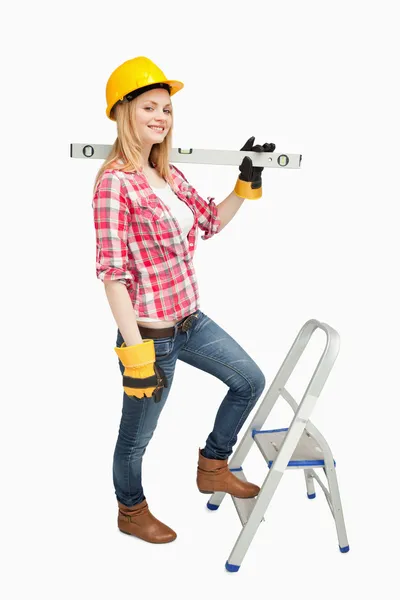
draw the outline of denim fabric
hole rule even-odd
[[[263,372],[239,344],[210,318],[198,309],[194,314],[198,316],[191,328],[186,332],[178,331],[178,325],[186,319],[182,319],[175,326],[173,336],[154,340],[157,364],[163,369],[168,381],[168,387],[163,389],[161,399],[157,404],[153,397],[140,399],[127,396],[123,391],[123,405],[119,433],[114,453],[113,468],[113,479],[117,500],[127,506],[132,506],[145,500],[141,474],[143,456],[156,428],[160,414],[170,393],[174,377],[175,366],[177,359],[213,375],[225,383],[229,388],[218,409],[213,429],[209,435],[202,453],[208,458],[217,459],[225,459],[229,457],[237,440],[237,436],[243,424],[264,390],[265,380]],[[120,347],[124,341],[118,329],[116,346]],[[124,367],[118,358],[120,370],[123,375]]]

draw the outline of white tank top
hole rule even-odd
[[[171,189],[168,183],[162,188],[157,188],[151,185],[151,187],[158,198],[161,199],[164,204],[167,205],[173,215],[177,220],[183,233],[187,245],[187,236],[194,223],[194,216],[192,210],[181,200],[177,196]],[[146,317],[139,317],[136,312],[137,319],[142,322],[157,322],[162,320]]]

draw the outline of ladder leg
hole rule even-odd
[[[304,469],[305,481],[306,483],[307,495],[309,499],[312,499],[316,497],[314,480],[311,474],[312,470],[310,469]]]
[[[284,472],[272,467],[267,476],[257,498],[257,501],[246,524],[242,529],[230,554],[225,566],[228,571],[237,572],[260,524],[268,507],[278,485]]]
[[[349,551],[349,546],[346,531],[338,484],[335,467],[329,468],[325,467],[325,473],[328,481],[332,506],[332,513],[335,521],[340,551],[344,553]]]
[[[219,507],[226,494],[226,492],[214,492],[210,498],[206,505],[209,510],[217,510]]]

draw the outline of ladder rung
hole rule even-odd
[[[290,461],[288,463],[287,468],[296,468],[304,469],[312,467],[323,468],[325,464],[323,452],[313,437],[305,430],[304,431],[297,446],[294,451]],[[253,430],[252,436],[261,452],[267,462],[269,468],[271,468],[285,438],[288,428],[268,430]],[[334,460],[334,465],[336,468],[336,463]]]

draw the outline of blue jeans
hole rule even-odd
[[[213,430],[209,435],[202,453],[208,458],[217,459],[225,459],[229,457],[236,442],[238,433],[265,388],[265,377],[259,367],[236,341],[203,312],[199,310],[192,314],[199,316],[188,331],[178,330],[178,326],[185,318],[175,325],[173,336],[154,339],[157,364],[162,368],[168,381],[168,387],[163,389],[160,402],[155,402],[154,397],[139,399],[123,394],[123,406],[118,438],[115,449],[113,463],[113,479],[117,500],[128,507],[142,502],[145,498],[141,482],[142,460],[147,446],[153,435],[161,412],[171,390],[177,359],[213,375],[225,383],[229,388],[217,412]],[[124,341],[118,329],[116,346],[120,347]],[[123,375],[124,367],[118,358],[120,370]]]

